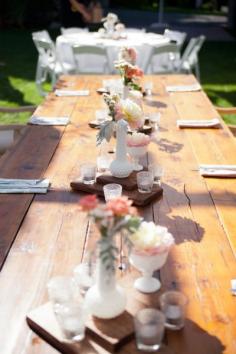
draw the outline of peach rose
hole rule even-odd
[[[89,195],[80,199],[79,206],[80,204],[81,210],[85,211],[89,211],[95,209],[98,205],[98,201],[96,195]]]
[[[128,198],[123,196],[122,197],[116,198],[109,201],[108,202],[106,206],[107,210],[110,210],[116,216],[135,215],[137,214],[136,209],[137,208],[131,207],[132,201],[128,200]]]

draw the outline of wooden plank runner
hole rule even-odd
[[[0,159],[0,178],[38,178],[43,177],[58,144],[66,127],[27,126],[24,133],[14,146]],[[34,195],[30,194],[25,195],[21,194],[8,195],[0,194],[0,220],[4,220],[0,225],[0,269],[1,269],[11,246],[16,236],[25,215],[33,199]],[[50,95],[46,101],[44,107],[40,107],[36,110],[35,115],[49,115],[53,116],[70,114],[72,107],[65,107],[65,104],[58,104]]]

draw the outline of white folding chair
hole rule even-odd
[[[61,33],[62,35],[67,34],[79,33],[83,32],[82,33],[90,31],[87,29],[89,28],[85,28],[73,27],[67,28],[61,27]]]
[[[187,35],[187,33],[185,32],[176,31],[168,29],[165,29],[164,33],[164,37],[168,38],[171,42],[175,42],[179,47],[180,52],[182,48],[186,39]]]
[[[46,30],[40,30],[42,31],[33,32],[32,34],[32,38],[44,39],[48,41],[52,41],[51,37],[48,31]]]
[[[107,54],[107,48],[94,45],[75,45],[71,48],[73,49],[74,60],[76,68],[76,73],[97,74],[111,73],[111,70]]]
[[[175,70],[175,54],[179,52],[179,48],[177,44],[175,43],[169,43],[155,47],[152,47],[149,58],[146,63],[146,67],[144,68],[144,72],[147,72],[152,74],[163,73],[173,73]],[[163,63],[162,59],[164,55],[166,59]]]
[[[54,86],[59,75],[62,74],[74,73],[74,66],[70,64],[66,63],[61,63],[58,59],[56,53],[54,42],[52,41],[50,37],[48,38],[41,36],[37,33],[32,35],[33,41],[37,49],[38,53],[38,59],[36,71],[36,77],[35,79],[37,88],[41,96],[45,96],[47,93],[43,88],[43,84],[47,79],[48,75],[50,77],[52,86]]]
[[[201,48],[206,38],[206,37],[202,35],[200,36],[195,38],[191,38],[179,62],[176,66],[176,71],[179,72],[190,73],[194,72],[194,73],[199,81],[200,81],[200,68],[198,55]]]

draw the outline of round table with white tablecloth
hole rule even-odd
[[[117,39],[101,38],[97,32],[88,32],[74,33],[62,35],[58,36],[56,43],[56,47],[58,56],[62,62],[73,63],[74,59],[73,58],[72,45],[94,45],[104,47],[108,48],[107,49],[109,63],[110,69],[109,67],[110,74],[115,72],[113,63],[117,59],[120,48],[125,46],[128,47],[134,47],[137,51],[138,55],[137,60],[137,65],[141,67],[145,72],[147,65],[149,59],[152,47],[160,46],[165,44],[169,42],[169,39],[164,37],[163,35],[152,33],[147,33],[139,31],[135,32],[128,32],[125,38]],[[86,68],[92,65],[96,65],[95,61],[91,62],[88,61],[94,59],[88,58],[84,58],[84,62],[79,64]]]

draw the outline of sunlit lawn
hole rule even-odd
[[[9,106],[38,105],[42,100],[36,89],[34,80],[37,57],[37,53],[32,41],[30,31],[22,30],[9,30],[5,31],[1,30],[0,35],[1,50],[0,55],[0,106]],[[200,55],[201,71],[201,82],[206,93],[214,104],[220,106],[236,106],[236,46],[235,42],[206,42],[204,45]],[[11,114],[0,113],[0,124],[26,123],[30,113]],[[227,123],[236,124],[236,116],[223,117]],[[57,33],[53,33],[54,38]]]

